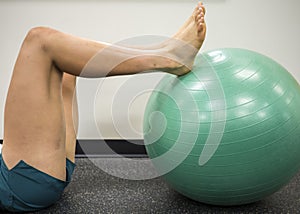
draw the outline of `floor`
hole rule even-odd
[[[167,185],[161,178],[137,181],[121,179],[110,175],[102,171],[101,167],[111,168],[117,174],[126,176],[133,172],[134,168],[121,160],[117,158],[77,158],[77,166],[73,176],[73,181],[67,188],[61,200],[51,207],[47,209],[35,213],[64,213],[68,214],[83,213],[112,213],[116,214],[129,213],[216,213],[294,213],[292,214],[300,213],[300,173],[285,187],[278,192],[267,198],[259,202],[249,205],[233,207],[223,207],[211,206],[199,203],[182,196],[171,189]]]
[[[300,173],[283,189],[262,201],[250,205],[234,207],[219,207],[206,205],[187,199],[169,188],[167,184],[160,178],[139,181],[127,180],[115,177],[104,172],[99,168],[103,167],[110,168],[120,175],[129,175],[135,168],[116,158],[96,158],[92,159],[86,158],[77,158],[77,166],[73,177],[73,181],[66,190],[61,200],[53,206],[37,213],[133,213],[294,213],[292,214],[300,213]]]

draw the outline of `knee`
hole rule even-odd
[[[24,43],[30,43],[30,45],[36,44],[41,48],[44,50],[47,50],[47,45],[49,40],[49,36],[54,32],[54,30],[46,27],[35,27],[31,29],[30,29],[27,34],[25,38]]]

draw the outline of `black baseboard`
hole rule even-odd
[[[120,155],[126,157],[147,157],[147,155],[143,140],[121,140],[123,139],[114,140],[108,139],[110,140],[77,140],[76,149],[76,157],[119,157]],[[0,144],[2,144],[3,140],[0,140]]]
[[[144,145],[143,140],[113,140],[109,139],[111,140],[77,140],[76,149],[76,157],[85,157],[100,156],[117,157],[121,155],[121,156],[128,157],[147,157],[147,154]]]

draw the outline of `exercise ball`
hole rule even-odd
[[[227,206],[246,204],[258,201],[272,194],[288,183],[291,178],[298,172],[300,164],[300,88],[297,82],[286,69],[268,57],[252,51],[243,49],[225,48],[210,51],[197,55],[192,71],[182,76],[166,75],[153,90],[146,107],[143,127],[146,150],[157,171],[172,188],[191,199],[207,204]]]

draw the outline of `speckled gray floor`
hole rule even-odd
[[[88,158],[83,159],[77,159],[77,167],[73,176],[73,181],[67,188],[61,200],[53,206],[47,209],[36,213],[93,213],[114,213],[118,214],[127,213],[204,213],[289,213],[293,214],[300,213],[300,173],[285,187],[278,192],[267,198],[259,202],[245,206],[231,207],[219,207],[206,205],[187,199],[169,188],[163,180],[159,178],[143,181],[134,181],[126,180],[115,177],[103,172],[94,164]],[[104,159],[99,158],[92,161],[105,163],[109,167],[113,167],[115,171],[119,171],[119,173],[130,173],[130,169],[126,170],[129,166],[118,159]]]

